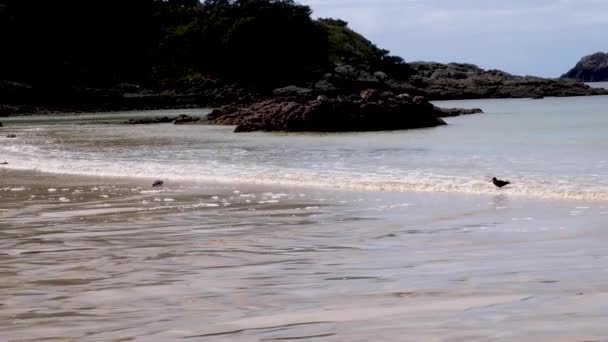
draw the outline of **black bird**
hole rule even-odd
[[[495,177],[492,180],[493,184],[499,188],[501,188],[509,184],[511,183],[508,181],[506,181],[500,180]]]
[[[162,187],[164,185],[164,181],[160,180],[155,180],[152,185],[153,188]]]

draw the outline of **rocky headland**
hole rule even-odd
[[[331,97],[358,94],[363,90],[370,89],[398,94],[406,93],[412,96],[423,96],[429,100],[497,98],[531,98],[600,95],[608,94],[608,90],[592,88],[577,80],[563,79],[549,79],[531,76],[516,76],[497,70],[485,70],[473,65],[452,63],[448,64],[415,62],[408,64],[413,72],[404,80],[393,78],[385,72],[366,66],[337,65],[323,73],[319,78],[274,88],[267,88],[241,84],[210,78],[192,78],[144,86],[132,84],[123,84],[110,88],[89,88],[75,87],[50,95],[47,91],[23,83],[0,81],[0,116],[17,115],[36,113],[40,114],[56,112],[91,112],[180,108],[219,107],[229,105],[247,105],[274,100],[279,101],[311,101],[322,95]]]
[[[54,4],[50,2],[30,8],[11,3],[0,10],[0,23],[11,38],[6,43],[6,62],[0,65],[0,116],[62,112],[90,112],[178,108],[223,107],[209,122],[238,125],[238,130],[315,130],[320,131],[369,130],[425,127],[441,124],[437,117],[466,114],[457,110],[438,110],[427,102],[432,100],[490,98],[541,98],[547,96],[578,96],[608,94],[608,90],[591,88],[578,80],[548,79],[530,76],[515,76],[499,70],[485,70],[471,64],[422,62],[409,63],[374,44],[348,27],[348,23],[339,19],[311,18],[312,9],[292,1],[262,0],[253,2],[188,0],[125,3],[118,7],[112,2],[99,2],[99,12],[88,11],[84,3]],[[144,120],[133,124],[172,122],[178,118]],[[45,58],[31,59],[45,49],[57,52]],[[135,42],[124,33],[136,30],[143,37]],[[103,13],[124,13],[110,22]],[[375,95],[366,98],[362,92]],[[245,24],[240,18],[249,18]]]
[[[569,79],[573,79],[586,82],[599,82],[608,81],[608,53],[598,52],[584,57],[570,70],[562,76],[562,78]]]

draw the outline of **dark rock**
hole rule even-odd
[[[193,123],[200,121],[200,117],[193,117],[183,114],[176,117],[152,117],[136,119],[131,119],[124,123],[129,124],[154,124],[173,123],[178,125],[182,124],[186,124]]]
[[[3,125],[1,121],[0,123],[0,127],[3,127]]]
[[[0,165],[8,165],[8,162],[4,161],[5,162],[1,162]]]
[[[361,99],[368,101],[375,101],[379,99],[381,94],[378,90],[374,89],[369,89],[362,91],[360,94]]]
[[[407,93],[403,93],[396,96],[399,98],[407,101],[412,101],[412,97],[408,94]]]
[[[476,114],[483,113],[483,110],[479,108],[468,109],[456,108],[436,108],[441,112],[440,116],[443,117],[452,117],[456,116],[465,115]]]
[[[410,64],[414,73],[408,81],[407,85],[391,83],[392,88],[409,86],[414,88],[405,91],[414,95],[423,95],[434,100],[447,99],[494,98],[530,98],[536,96],[570,96],[603,95],[608,94],[608,90],[592,88],[579,81],[571,80],[559,80],[528,76],[516,76],[497,70],[485,70],[473,65],[457,63],[444,64],[428,62],[418,62]]]
[[[413,102],[416,104],[422,104],[426,102],[427,102],[426,98],[422,96],[417,96],[413,98]]]
[[[314,84],[314,90],[318,92],[333,92],[338,90],[338,88],[327,80],[321,80]]]
[[[180,115],[172,122],[176,125],[188,124],[195,123],[200,121],[200,118],[198,117],[192,117],[187,115],[181,114],[183,115]]]
[[[18,137],[14,134],[9,134],[5,137],[8,138],[15,138]]]
[[[245,86],[220,80],[200,77],[150,84],[145,86],[123,83],[111,88],[66,87],[58,90],[51,85],[32,86],[21,83],[0,80],[0,116],[22,115],[35,113],[40,114],[63,112],[89,112],[178,108],[218,107],[233,104],[245,106],[274,99],[284,102],[306,103],[311,101],[321,94],[330,96],[333,102],[341,98],[348,99],[353,95],[369,89],[375,90],[371,100],[375,102],[383,98],[383,92],[389,91],[394,94],[408,93],[413,98],[423,95],[422,103],[427,100],[485,98],[528,98],[542,96],[563,96],[608,95],[608,90],[592,88],[579,81],[563,79],[557,80],[526,76],[515,76],[499,70],[485,70],[471,64],[453,63],[449,64],[418,62],[401,65],[409,70],[406,74],[382,69],[378,66],[360,64],[352,65],[343,64],[330,66],[307,74],[299,82],[272,90],[260,85]],[[167,121],[147,120],[132,120],[132,124],[172,123],[176,118],[167,118]],[[381,100],[391,103],[403,100],[390,95]],[[593,67],[603,73],[601,63]],[[359,97],[350,101],[365,101]],[[589,80],[582,73],[580,79]],[[597,82],[597,75],[592,79]]]
[[[272,94],[279,95],[307,95],[311,93],[312,93],[312,89],[308,88],[305,88],[293,85],[289,86],[275,89]]]
[[[572,69],[562,76],[562,78],[574,79],[586,82],[597,82],[608,81],[608,53],[598,52],[597,53],[583,57]]]
[[[147,118],[135,119],[131,119],[124,123],[129,124],[153,124],[170,123],[176,120],[178,118],[176,117],[168,117],[164,116],[166,117],[155,117]]]
[[[381,71],[378,71],[373,74],[373,75],[376,79],[380,81],[384,81],[388,79],[389,77],[386,73]]]
[[[327,132],[350,131],[373,131],[433,127],[446,124],[439,117],[440,111],[431,104],[420,100],[417,104],[407,97],[390,96],[386,93],[381,93],[375,90],[367,90],[358,95],[330,97],[319,97],[315,100],[300,103],[292,101],[273,100],[265,101],[246,107],[229,106],[215,110],[208,116],[209,122],[213,124],[236,125],[235,132],[268,131],[294,131],[298,132],[307,131]]]

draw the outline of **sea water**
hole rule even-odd
[[[231,126],[182,125],[122,125],[117,123],[134,116],[174,115],[185,111],[169,112],[164,111],[71,116],[47,116],[6,118],[4,132],[17,133],[18,139],[1,139],[0,156],[9,163],[8,168],[81,175],[161,178],[167,181],[219,182],[366,190],[448,192],[488,194],[505,193],[515,196],[593,200],[608,200],[608,162],[606,130],[608,126],[607,95],[594,97],[494,100],[477,100],[435,103],[445,107],[481,107],[486,113],[446,119],[448,126],[427,129],[363,133],[321,134],[260,133],[233,134]],[[499,191],[489,182],[494,176],[512,181],[513,186]],[[205,116],[208,111],[190,111],[186,114]]]
[[[606,291],[608,194],[607,113],[608,97],[596,97],[436,102],[443,107],[481,107],[486,113],[446,119],[448,126],[421,130],[363,133],[321,134],[261,133],[235,134],[226,126],[123,125],[119,123],[134,117],[184,114],[205,116],[208,110],[160,111],[4,118],[0,144],[0,160],[9,162],[0,171],[0,340],[157,341],[246,341],[259,340],[372,341],[492,340],[545,341],[606,340]],[[494,176],[512,181],[505,189],[496,189],[489,180]],[[163,189],[151,189],[153,179],[165,180]],[[3,138],[13,132],[18,138]]]

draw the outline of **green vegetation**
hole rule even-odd
[[[209,77],[262,86],[277,86],[315,78],[338,64],[362,65],[387,72],[397,79],[409,77],[410,69],[400,58],[389,55],[388,51],[379,49],[362,36],[348,28],[346,22],[333,19],[312,20],[310,8],[288,0],[207,0],[201,3],[197,0],[99,0],[93,1],[71,0],[0,0],[0,36],[4,48],[0,63],[0,78],[36,85],[68,86],[110,86],[122,83],[148,84],[191,77]]]

